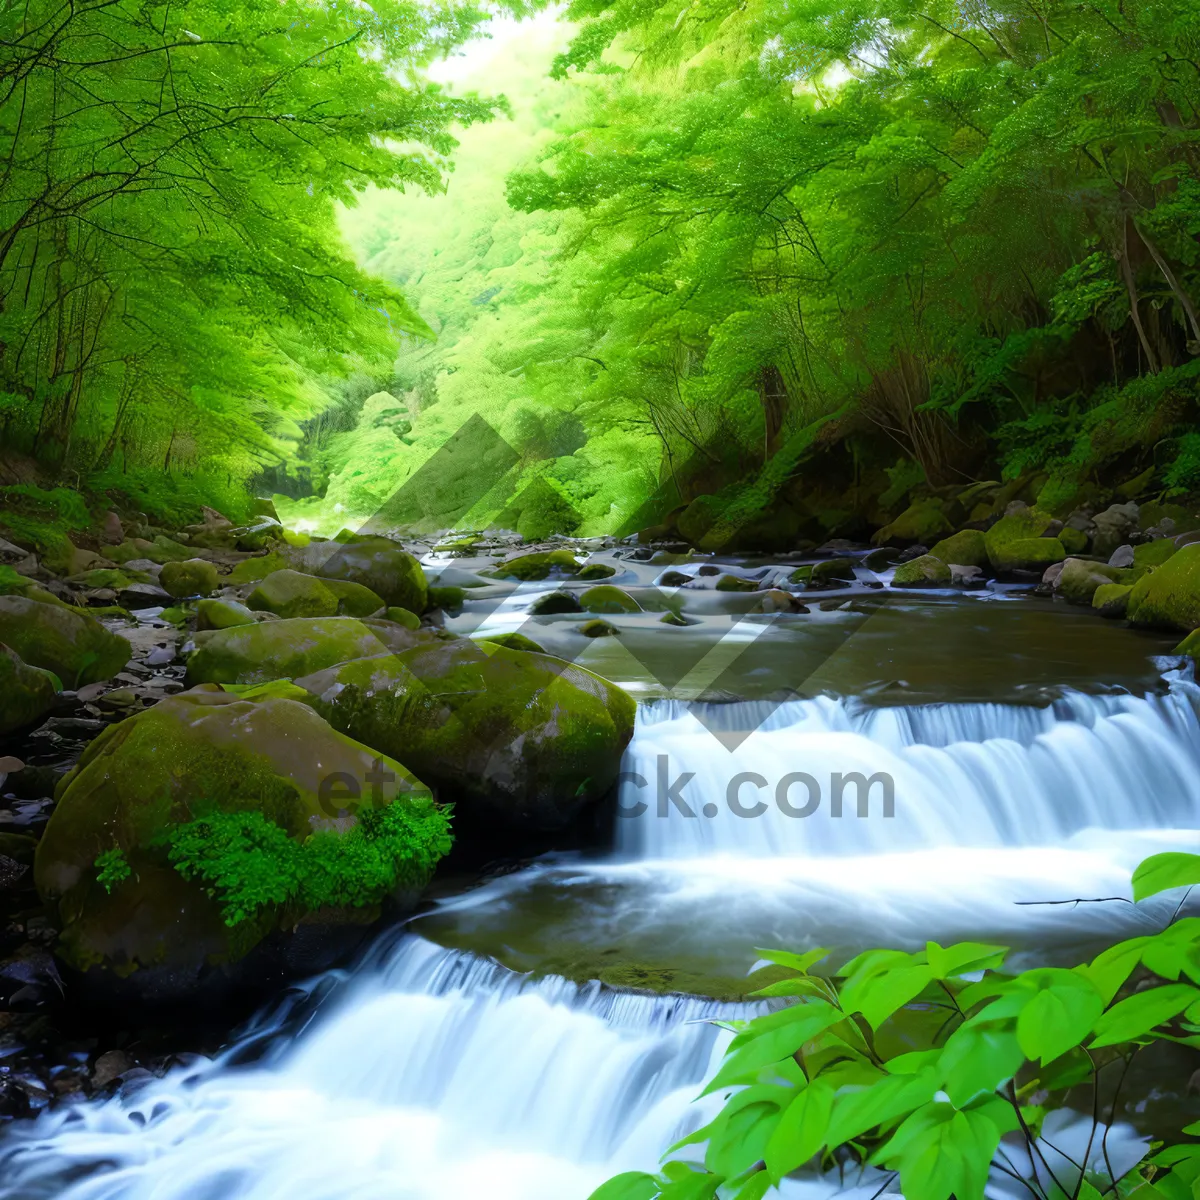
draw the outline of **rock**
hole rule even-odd
[[[963,564],[949,563],[949,567],[952,585],[957,587],[972,588],[982,587],[986,582],[983,569],[975,564]]]
[[[579,624],[577,631],[584,636],[590,638],[597,638],[615,636],[619,636],[620,630],[609,622],[601,618],[596,618]]]
[[[862,565],[874,572],[883,572],[899,561],[900,552],[895,547],[883,546],[871,551],[862,560]]]
[[[1126,544],[1115,549],[1108,560],[1108,565],[1117,568],[1127,568],[1133,566],[1135,559],[1134,548],[1130,545]]]
[[[845,558],[836,558],[817,562],[811,567],[810,582],[814,584],[826,585],[835,584],[852,584],[855,580],[854,568],[855,564],[853,560]]]
[[[968,529],[959,532],[935,544],[928,553],[945,563],[983,568],[991,566],[984,534],[978,530]]]
[[[531,615],[540,616],[576,613],[583,611],[579,598],[571,592],[563,591],[555,591],[544,594],[533,601],[528,610]]]
[[[940,499],[926,498],[915,502],[891,523],[878,530],[871,540],[874,545],[917,543],[930,545],[954,532],[953,528],[944,511],[944,504]]]
[[[615,568],[610,565],[602,563],[589,563],[580,569],[576,577],[582,581],[595,580],[609,578],[616,574]]]
[[[337,615],[339,604],[337,596],[317,577],[286,569],[270,573],[249,595],[245,604],[250,610],[272,612],[285,619],[327,617]]]
[[[246,606],[234,600],[222,599],[201,599],[196,606],[196,631],[218,630],[253,624],[256,620],[255,614]]]
[[[716,585],[716,590],[724,592],[746,592],[755,591],[759,588],[757,582],[726,573],[719,576]]]
[[[1098,586],[1093,594],[1092,607],[1106,618],[1119,619],[1126,615],[1129,597],[1133,589],[1131,585],[1115,583],[1108,583]]]
[[[573,553],[567,550],[552,551],[522,555],[508,560],[494,569],[491,574],[498,578],[515,578],[522,581],[539,581],[548,578],[553,574],[571,577],[577,575],[580,569]]]
[[[226,579],[229,584],[237,586],[248,583],[261,581],[274,572],[285,569],[291,569],[283,557],[276,552],[265,555],[246,559],[236,565]]]
[[[1128,541],[1131,533],[1137,530],[1139,522],[1139,509],[1137,504],[1130,502],[1123,504],[1114,504],[1102,512],[1096,514],[1092,519],[1096,530],[1092,540],[1092,550],[1094,554],[1106,558],[1120,546]]]
[[[27,664],[53,672],[66,687],[74,688],[111,677],[124,668],[131,656],[132,648],[127,640],[110,632],[94,618],[66,606],[14,595],[0,597],[0,642],[11,648]]]
[[[1086,552],[1090,539],[1087,533],[1067,523],[1063,527],[1057,535],[1067,554],[1074,555]]]
[[[623,690],[585,670],[549,656],[453,639],[345,664],[296,681],[313,695],[315,706],[333,726],[387,754],[403,753],[405,764],[454,806],[459,824],[496,824],[518,829],[554,830],[566,826],[583,808],[601,798],[616,779],[622,753],[632,735],[636,705]]]
[[[687,627],[693,623],[671,609],[658,618],[660,623],[667,625],[679,627]]]
[[[392,622],[380,621],[369,623],[351,618],[332,617],[312,619],[286,619],[199,633],[194,638],[196,648],[188,657],[186,678],[190,686],[199,683],[239,684],[263,683],[278,679],[293,679],[339,663],[412,646],[425,635]]]
[[[270,548],[283,538],[282,527],[278,521],[268,520],[232,530],[233,543],[239,551],[255,552]]]
[[[196,596],[207,596],[217,589],[219,582],[219,577],[215,566],[210,562],[200,559],[189,559],[181,562],[169,562],[164,565],[159,577],[159,585],[171,596],[177,598]]]
[[[1145,542],[1133,548],[1133,565],[1142,568],[1147,568],[1160,566],[1176,552],[1177,547],[1173,538],[1165,537]]]
[[[180,999],[216,982],[228,986],[233,966],[267,940],[300,947],[317,927],[363,930],[388,892],[418,893],[449,844],[447,816],[406,768],[331,728],[308,704],[275,696],[250,700],[203,688],[168,699],[109,728],[87,748],[77,767],[64,777],[35,858],[35,883],[44,902],[57,912],[63,930],[56,951],[73,967],[145,996]],[[395,814],[401,834],[383,837],[382,810]]]
[[[0,644],[0,735],[6,735],[34,724],[49,712],[54,705],[58,689],[56,678],[49,671],[28,665],[8,646]]]
[[[532,639],[518,632],[513,631],[504,633],[484,635],[476,635],[476,641],[485,641],[498,646],[512,650],[539,653],[545,652],[542,646]]]
[[[1128,602],[1128,616],[1134,624],[1189,631],[1200,625],[1200,543],[1192,543],[1180,549],[1162,565],[1144,575],[1135,583]]]
[[[578,598],[582,610],[591,613],[606,613],[610,614],[642,612],[640,604],[624,590],[611,585],[599,585],[588,589]]]
[[[94,1065],[91,1079],[92,1087],[100,1091],[115,1082],[123,1075],[134,1068],[135,1062],[122,1050],[112,1050],[100,1055]]]
[[[389,539],[378,537],[363,537],[350,543],[313,542],[303,547],[287,547],[280,552],[293,569],[328,580],[344,580],[368,588],[381,599],[381,605],[400,607],[419,613],[428,608],[428,584],[417,559]]]
[[[123,568],[93,569],[71,577],[69,582],[83,588],[121,590],[135,583],[147,584],[152,582],[152,576],[127,566]]]
[[[998,571],[1024,571],[1041,573],[1046,566],[1063,560],[1066,555],[1061,543],[1056,537],[1035,537],[1023,539],[1018,539],[1005,543],[992,560]]]
[[[984,536],[985,546],[991,565],[998,570],[1011,570],[1019,565],[1015,560],[1016,556],[1010,548],[1014,542],[1024,542],[1041,538],[1053,519],[1049,513],[1023,505],[1008,513],[987,530]],[[1065,555],[1056,539],[1046,539],[1054,542],[1060,552],[1039,564],[1043,568],[1052,562],[1061,560]]]
[[[130,610],[169,605],[172,597],[162,588],[150,583],[134,583],[117,593],[117,601],[123,607]]]
[[[451,611],[461,610],[466,600],[466,592],[464,588],[456,586],[430,586],[429,591],[428,602],[430,608],[438,608]]]
[[[952,578],[949,566],[933,555],[924,555],[896,567],[892,580],[892,587],[943,587],[951,584]]]
[[[117,513],[110,510],[103,514],[102,540],[108,545],[120,545],[125,539],[122,523]]]
[[[255,498],[250,502],[249,511],[252,516],[266,517],[276,522],[281,521],[272,499],[268,498]]]
[[[414,613],[401,607],[392,607],[386,609],[386,619],[407,629],[416,630],[420,628],[420,618]]]
[[[904,563],[923,556],[931,552],[928,547],[918,543],[907,547],[898,553],[894,561],[897,564]]]
[[[1067,559],[1062,562],[1052,564],[1043,572],[1041,583],[1049,589],[1056,589],[1066,562],[1071,560]]]
[[[657,582],[657,586],[662,587],[675,588],[685,586],[692,582],[692,577],[684,573],[674,570],[670,570],[663,573]]]
[[[804,605],[798,605],[791,593],[778,588],[772,588],[764,592],[758,610],[766,614],[781,613],[790,613],[798,611],[808,611]]]
[[[699,577],[719,577],[723,572],[721,568],[713,564],[702,564],[697,570],[695,574]]]
[[[1065,559],[1054,590],[1071,604],[1091,605],[1097,587],[1118,581],[1119,570],[1108,565],[1077,558]]]

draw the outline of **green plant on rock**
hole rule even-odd
[[[95,863],[97,882],[110,894],[119,885],[132,877],[132,869],[122,850],[117,846],[96,856]]]
[[[702,1094],[725,1093],[725,1104],[714,1120],[670,1148],[661,1173],[627,1172],[600,1186],[590,1200],[761,1200],[800,1168],[880,1168],[885,1174],[881,1189],[899,1190],[909,1200],[981,1200],[991,1171],[1020,1178],[1031,1200],[1098,1200],[1104,1196],[1180,1200],[1200,1194],[1200,1140],[1152,1149],[1124,1175],[1109,1167],[1105,1127],[1119,1117],[1122,1084],[1132,1061],[1155,1041],[1200,1048],[1200,918],[1177,916],[1161,932],[1120,942],[1077,968],[1039,967],[1015,973],[1005,970],[1006,947],[970,942],[944,947],[932,942],[916,954],[884,949],[861,953],[829,977],[811,973],[828,951],[759,953],[791,974],[753,994],[792,1003],[751,1020],[724,1023],[735,1032],[720,1068]],[[1092,1127],[1088,1160],[1064,1176],[1047,1162],[1041,1137],[1044,1118],[1075,1088],[1089,1089]],[[1200,885],[1200,855],[1169,853],[1147,858],[1132,875],[1135,902],[1173,888]],[[1039,1171],[1024,1176],[1013,1168],[1012,1142],[1022,1146]],[[704,1145],[703,1163],[677,1157],[686,1147]],[[1184,1126],[1183,1134],[1200,1135],[1198,1122]]]
[[[374,904],[398,887],[422,887],[451,846],[449,811],[427,798],[397,800],[382,808],[359,810],[356,824],[345,833],[335,828],[317,830],[300,843],[258,811],[214,813],[170,829],[163,839],[171,865],[186,879],[199,881],[220,904],[226,925],[234,927],[259,915],[265,909],[295,905],[308,911],[331,907],[362,907]]]

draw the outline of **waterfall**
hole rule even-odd
[[[626,758],[620,804],[646,813],[617,818],[617,854],[608,862],[533,868],[445,904],[499,913],[525,882],[557,869],[564,890],[581,880],[636,887],[626,910],[606,913],[610,919],[744,940],[752,924],[739,906],[754,896],[779,916],[767,933],[796,946],[834,934],[857,897],[860,924],[874,937],[923,938],[930,912],[939,908],[968,937],[1006,913],[1025,912],[1038,939],[1080,922],[1113,937],[1131,920],[1148,927],[1162,916],[1151,906],[1014,909],[1014,900],[1127,893],[1128,868],[1143,854],[1191,837],[1200,809],[1198,689],[1179,679],[1165,696],[1068,696],[1047,709],[972,705],[877,709],[831,699],[690,709],[667,702],[645,706]],[[222,1059],[178,1069],[128,1095],[56,1109],[6,1132],[0,1143],[0,1200],[434,1200],[487,1195],[490,1200],[583,1200],[600,1181],[621,1170],[651,1168],[670,1141],[697,1127],[712,1104],[692,1102],[729,1036],[709,1021],[748,1010],[704,1000],[636,994],[513,973],[496,963],[401,931],[387,935],[353,971],[332,973],[311,987],[301,1003],[262,1017]],[[890,776],[893,816],[877,781],[862,817],[852,790],[835,818],[829,786],[836,773]],[[819,782],[823,795],[810,817],[788,816],[776,801],[779,780],[804,773]],[[738,816],[729,805],[730,779],[746,774],[739,804],[766,798],[760,817]],[[667,790],[681,772],[692,776],[678,793],[694,816],[668,798],[659,817],[659,770],[665,759]],[[795,807],[807,798],[802,783],[785,794]]]

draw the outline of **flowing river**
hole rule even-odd
[[[1163,848],[1194,848],[1200,801],[1200,692],[1181,669],[1146,666],[1149,646],[1131,650],[1145,679],[1083,691],[1066,668],[1056,695],[1033,704],[964,699],[954,703],[865,704],[852,695],[689,704],[644,695],[606,850],[540,858],[521,870],[442,898],[429,913],[382,937],[356,965],[293,990],[260,1016],[221,1059],[185,1067],[108,1101],[58,1109],[11,1129],[0,1146],[0,1196],[6,1200],[421,1200],[486,1196],[490,1200],[580,1200],[617,1170],[653,1167],[665,1146],[703,1121],[708,1110],[693,1100],[729,1037],[707,1019],[747,1013],[745,976],[755,967],[755,946],[830,947],[834,963],[864,946],[987,937],[1013,946],[1018,958],[1053,961],[1165,923],[1170,903],[1128,904],[1130,870],[1140,859]],[[861,811],[855,785],[844,790],[841,815],[834,814],[835,775],[876,778]],[[957,603],[975,624],[1001,601]],[[1081,627],[1071,615],[1051,638],[1059,646]],[[1096,664],[1082,673],[1117,684]]]

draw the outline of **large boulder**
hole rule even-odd
[[[990,563],[997,571],[1026,570],[1043,571],[1046,567],[1065,558],[1065,550],[1057,538],[1044,536],[1053,524],[1057,529],[1062,527],[1048,512],[1026,506],[1021,506],[1008,513],[990,527],[985,535],[985,545]],[[1045,544],[1034,545],[1037,541]]]
[[[1092,538],[1092,552],[1098,556],[1107,558],[1120,546],[1128,542],[1131,534],[1139,527],[1139,507],[1136,503],[1129,502],[1122,504],[1113,504],[1092,518],[1095,531]]]
[[[985,568],[991,565],[984,534],[978,530],[966,529],[940,541],[932,546],[929,553],[947,565],[952,564]]]
[[[1112,619],[1121,619],[1126,615],[1129,596],[1132,591],[1132,585],[1116,583],[1105,583],[1096,588],[1092,601],[1092,607],[1102,616]]]
[[[196,628],[200,631],[231,628],[255,623],[254,613],[244,605],[232,600],[214,599],[201,599],[196,606]]]
[[[949,565],[930,553],[905,562],[896,567],[892,580],[892,587],[946,587],[952,583],[952,575]]]
[[[1137,580],[1129,597],[1127,615],[1135,624],[1187,631],[1200,627],[1200,542],[1181,547],[1164,563]]]
[[[1117,582],[1121,574],[1120,570],[1105,564],[1077,558],[1067,558],[1063,564],[1054,585],[1055,591],[1071,604],[1091,605],[1096,591],[1101,586]]]
[[[211,562],[201,559],[189,559],[177,562],[173,561],[164,564],[159,576],[159,585],[171,596],[177,598],[196,596],[208,596],[218,588],[219,576],[215,566]]]
[[[57,688],[55,677],[48,671],[28,665],[10,647],[0,644],[0,735],[5,735],[33,724],[46,714],[54,705]]]
[[[384,620],[368,624],[354,618],[332,617],[312,619],[294,618],[196,633],[195,648],[186,660],[188,685],[203,683],[251,684],[311,674],[334,664],[411,647],[427,635]]]
[[[402,607],[419,614],[427,608],[428,588],[426,578],[417,559],[394,542],[382,537],[364,537],[350,542],[312,542],[302,547],[285,547],[280,552],[294,569],[329,580],[342,580],[363,585],[381,598],[381,605]]]
[[[16,652],[25,663],[53,672],[66,687],[74,688],[109,678],[123,669],[131,656],[131,644],[124,638],[112,633],[91,616],[62,604],[48,603],[18,595],[0,596],[0,641]]]
[[[313,695],[315,707],[335,728],[404,762],[468,822],[526,830],[553,830],[565,827],[581,809],[603,796],[615,780],[623,751],[632,736],[636,705],[623,690],[586,670],[546,655],[505,648],[492,643],[455,639],[418,646],[404,652],[349,662],[295,681]]]
[[[288,569],[269,574],[249,595],[246,602],[247,607],[254,611],[267,611],[284,618],[325,617],[338,615],[338,598],[319,578]]]
[[[57,913],[62,931],[57,951],[71,967],[117,982],[132,975],[139,995],[175,1000],[234,978],[231,968],[265,942],[304,948],[321,931],[348,927],[357,939],[385,896],[395,893],[411,903],[449,846],[448,816],[406,768],[334,730],[309,705],[273,695],[249,701],[213,688],[183,693],[111,727],[92,743],[58,788],[58,802],[37,850],[34,879],[42,899]]]

